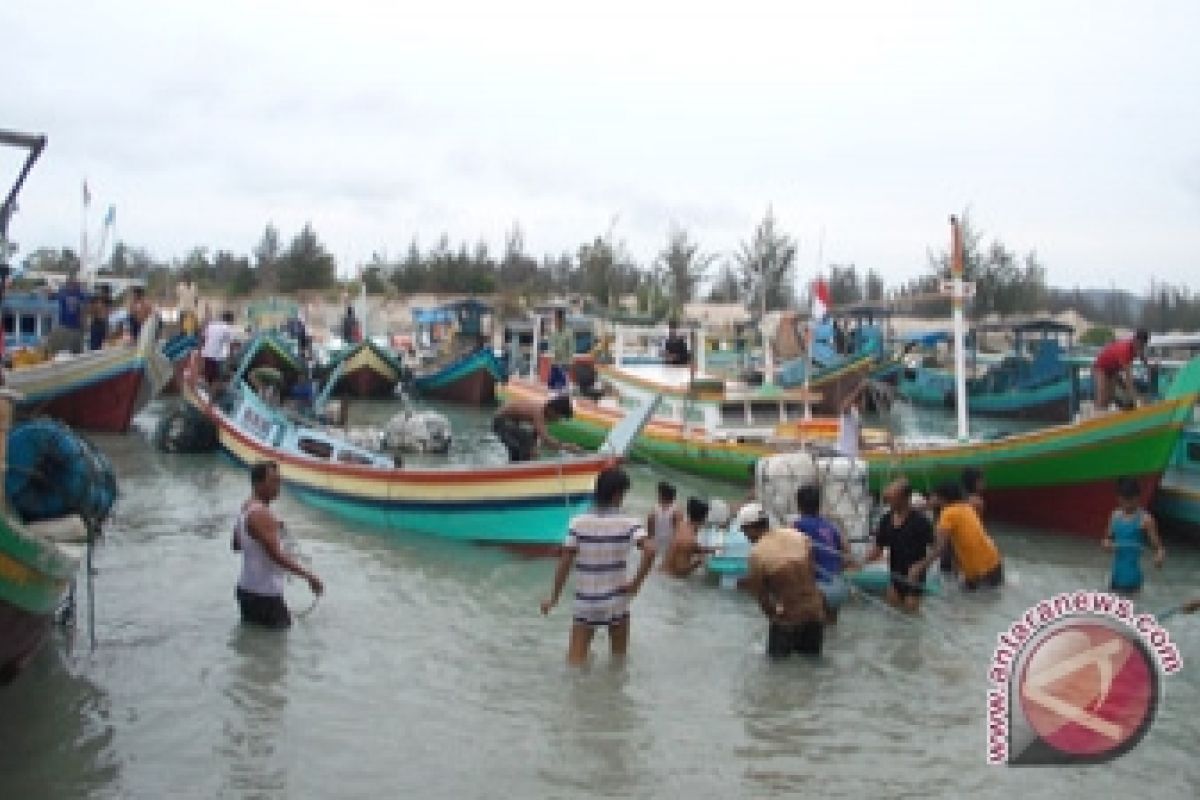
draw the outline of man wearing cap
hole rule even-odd
[[[1139,329],[1133,337],[1112,342],[1105,346],[1098,355],[1093,365],[1094,405],[1096,411],[1106,410],[1114,397],[1114,383],[1123,383],[1130,396],[1138,403],[1138,395],[1133,381],[1132,366],[1134,360],[1139,359],[1148,366],[1146,351],[1149,339],[1149,332],[1145,329]]]
[[[822,648],[825,618],[823,598],[817,587],[810,539],[791,528],[771,529],[766,513],[759,502],[745,504],[738,513],[736,523],[751,544],[746,588],[757,599],[764,614],[769,619],[767,654],[773,658],[783,658],[792,654],[819,655]]]

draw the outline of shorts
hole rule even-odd
[[[493,431],[508,452],[510,462],[520,462],[533,460],[536,446],[536,436],[531,429],[514,420],[503,417],[496,417],[493,421]]]
[[[609,627],[628,622],[630,618],[629,607],[629,596],[625,594],[620,594],[607,601],[600,603],[589,601],[581,601],[577,598],[574,605],[572,618],[574,623],[594,628],[603,627]]]
[[[547,384],[548,389],[552,391],[566,391],[568,387],[568,374],[565,368],[557,364],[554,364],[550,366]]]
[[[210,383],[214,383],[220,380],[222,376],[223,361],[216,359],[207,357],[203,359],[203,375],[205,380]]]
[[[243,622],[254,624],[276,629],[284,629],[291,626],[291,616],[281,595],[263,595],[247,591],[237,586],[236,595]]]
[[[827,609],[837,611],[847,600],[849,592],[847,581],[840,575],[836,575],[826,580],[822,579],[817,581],[817,587],[824,599]]]
[[[998,563],[994,568],[981,576],[971,579],[964,579],[963,584],[963,588],[968,591],[973,591],[982,587],[987,587],[992,588],[1001,586],[1004,581],[1002,563]]]
[[[926,579],[926,573],[922,571],[917,582],[910,581],[907,577],[908,568],[901,570],[893,570],[891,581],[891,585],[896,595],[901,598],[912,597],[920,597],[925,593],[924,586]]]
[[[796,624],[771,623],[768,630],[767,655],[772,658],[783,658],[795,653],[805,655],[820,655],[823,644],[824,625],[818,621]]]

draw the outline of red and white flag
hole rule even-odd
[[[811,317],[814,322],[823,320],[828,313],[831,305],[830,300],[829,288],[826,282],[823,278],[818,277],[812,284],[811,289]]]

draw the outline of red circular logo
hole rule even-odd
[[[1151,724],[1157,703],[1157,673],[1151,657],[1132,631],[1095,621],[1069,620],[1047,632],[1030,653],[1020,674],[1019,697],[1022,710],[1031,728],[1042,741],[1067,757],[1102,760],[1121,754],[1135,745]]]

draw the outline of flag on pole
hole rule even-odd
[[[115,205],[110,205],[106,213],[103,224],[107,226],[111,226],[115,224]]]
[[[82,194],[83,204],[86,206],[90,205],[91,196],[87,182],[85,178],[82,187]]]
[[[825,318],[829,311],[831,306],[830,299],[829,288],[826,282],[823,278],[819,277],[812,283],[811,290],[811,315],[813,323],[821,321]]]

